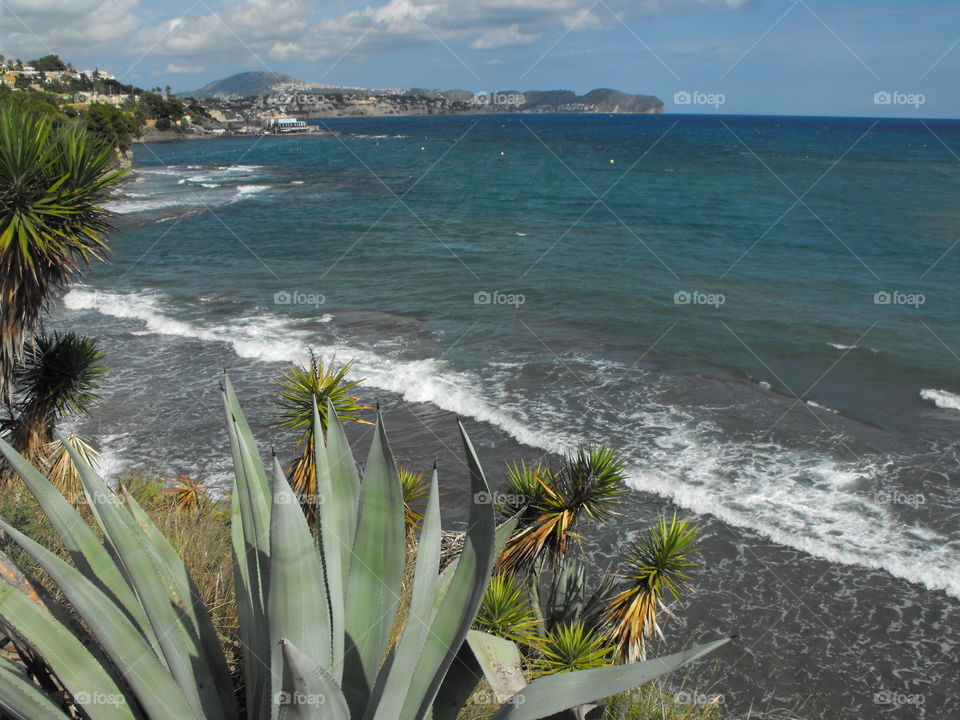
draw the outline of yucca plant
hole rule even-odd
[[[545,463],[539,460],[535,465],[529,466],[522,460],[519,464],[515,462],[508,465],[503,490],[496,498],[496,506],[499,512],[506,517],[518,516],[518,525],[522,527],[535,519],[537,515],[537,506],[542,505],[546,497],[544,486],[548,487],[552,484],[555,472]]]
[[[168,495],[179,509],[186,510],[194,510],[198,508],[209,499],[210,487],[201,479],[196,479],[179,473],[169,481],[169,486],[164,489],[164,494]]]
[[[530,502],[520,514],[521,522],[509,539],[500,560],[500,566],[503,571],[532,570],[539,576],[539,567],[547,558],[558,568],[566,555],[570,539],[579,541],[578,526],[586,518],[603,523],[615,514],[624,490],[622,483],[624,463],[615,449],[602,445],[586,448],[581,445],[558,472],[531,472],[540,487],[539,495],[529,494]],[[524,488],[530,483],[525,475],[519,480]]]
[[[102,365],[103,354],[93,339],[69,332],[34,336],[14,370],[14,402],[7,407],[7,416],[0,423],[4,437],[20,452],[36,464],[48,470],[58,487],[72,495],[80,491],[76,472],[69,467],[69,458],[52,434],[56,425],[64,420],[86,415],[99,400],[98,390],[106,369]],[[96,454],[85,441],[73,435],[73,444],[89,460],[96,458]]]
[[[333,358],[325,366],[323,359],[310,350],[308,363],[302,365],[296,364],[281,372],[277,381],[280,391],[278,402],[280,409],[280,426],[300,432],[296,447],[301,448],[301,455],[294,461],[289,474],[291,485],[312,518],[318,498],[315,463],[313,409],[315,405],[320,411],[320,426],[325,436],[328,419],[328,401],[335,409],[340,419],[368,424],[369,422],[358,417],[357,413],[371,408],[362,404],[360,398],[349,393],[360,381],[346,379],[351,366],[350,362],[337,369]]]
[[[614,580],[609,574],[603,573],[591,593],[588,589],[588,573],[584,564],[568,556],[555,572],[541,603],[545,627],[549,630],[563,624],[583,623],[588,629],[598,629],[602,624],[602,617],[614,593]]]
[[[698,526],[690,524],[688,519],[679,520],[675,511],[670,521],[661,514],[652,528],[628,548],[623,559],[624,566],[619,576],[625,581],[612,600],[604,618],[608,631],[609,640],[613,643],[617,656],[628,663],[646,658],[646,642],[655,633],[664,638],[657,616],[660,610],[673,615],[663,599],[668,595],[676,602],[684,592],[693,590],[687,570],[697,565],[692,556],[698,551]]]
[[[423,471],[414,472],[401,465],[398,468],[398,477],[400,482],[404,508],[405,523],[407,530],[419,530],[424,515],[419,508],[429,491],[429,483],[425,480]]]
[[[324,439],[318,410],[313,411],[318,491],[323,494],[317,536],[313,536],[293,491],[275,456],[269,475],[228,379],[224,382],[224,402],[235,469],[231,529],[241,636],[243,688],[239,701],[208,612],[181,559],[128,492],[119,497],[75,454],[87,501],[103,535],[103,543],[77,512],[34,467],[2,440],[0,450],[19,473],[63,541],[72,565],[0,520],[0,527],[44,568],[83,625],[68,626],[14,586],[0,581],[0,621],[47,663],[64,692],[62,700],[41,690],[16,662],[0,659],[0,710],[16,718],[68,718],[77,714],[92,720],[231,720],[243,713],[250,719],[401,720],[452,720],[479,680],[462,662],[455,663],[481,602],[498,549],[513,527],[509,522],[498,530],[490,503],[471,505],[464,547],[458,559],[439,574],[440,524],[437,473],[433,473],[410,593],[407,620],[392,644],[390,639],[403,581],[405,547],[402,497],[396,469],[379,417],[362,482],[332,401],[327,403],[328,431]],[[537,679],[495,713],[496,720],[531,720],[632,688],[723,645],[725,639],[650,662]],[[473,494],[490,493],[472,444],[460,425]]]
[[[528,645],[535,641],[539,619],[536,612],[530,605],[527,589],[523,579],[511,574],[494,574],[491,578],[486,590],[474,623],[474,628],[501,637],[513,640]]]
[[[52,296],[85,266],[106,259],[108,247],[105,235],[110,229],[111,213],[103,208],[124,172],[111,170],[112,149],[103,147],[78,123],[55,125],[53,120],[21,108],[0,108],[0,397],[11,402],[14,367],[23,356],[24,342],[34,330]]]
[[[539,671],[551,674],[593,669],[609,665],[611,650],[604,642],[602,634],[585,626],[581,621],[569,624],[563,623],[548,631],[536,645],[540,655],[534,660],[534,665]]]

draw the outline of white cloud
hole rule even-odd
[[[360,8],[334,14],[329,9],[342,3],[318,3],[307,0],[206,0],[193,5],[191,13],[145,24],[140,18],[149,9],[154,16],[163,7],[158,0],[3,0],[0,11],[6,31],[0,30],[0,41],[6,53],[28,55],[100,45],[109,51],[123,45],[132,58],[147,55],[162,58],[174,68],[196,66],[196,59],[240,59],[261,58],[306,60],[393,51],[436,44],[440,40],[453,46],[483,51],[530,45],[545,36],[616,25],[612,12],[621,18],[677,11],[740,10],[758,0],[606,0],[601,5],[592,0],[351,0],[347,3],[369,2]]]
[[[138,7],[138,0],[73,0],[69,2],[54,0],[4,0],[0,7],[0,17],[3,21],[0,32],[0,44],[8,55],[28,55],[65,52],[71,49],[93,47],[123,39],[135,30],[140,23],[133,11]]]
[[[171,74],[184,74],[197,73],[203,71],[204,67],[201,65],[182,65],[171,63],[165,67],[164,72]]]
[[[513,24],[506,27],[493,29],[487,31],[471,43],[470,47],[474,49],[488,50],[527,45],[531,44],[541,37],[542,33],[525,33],[520,30],[518,24]]]

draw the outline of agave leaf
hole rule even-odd
[[[120,688],[86,647],[65,627],[20,591],[8,585],[0,584],[0,617],[23,638],[29,638],[30,645],[41,655],[74,698],[92,720],[134,720],[135,716]]]
[[[282,689],[284,660],[280,641],[285,640],[302,649],[303,653],[327,672],[332,665],[332,648],[329,609],[326,599],[326,584],[319,554],[296,495],[292,490],[277,459],[274,457],[274,501],[271,515],[272,527],[270,566],[271,583],[269,596],[268,613],[273,650],[271,660],[274,695]]]
[[[145,534],[165,567],[167,577],[174,583],[181,597],[191,599],[184,607],[190,624],[197,631],[204,659],[212,673],[224,715],[229,718],[235,717],[238,713],[232,680],[223,650],[208,610],[201,597],[180,556],[129,492],[123,487],[123,493],[133,517]]]
[[[343,580],[345,587],[352,559],[359,514],[360,481],[355,460],[345,434],[342,423],[332,403],[328,401],[327,418],[327,454],[330,471],[330,481],[337,500],[331,511],[325,508],[325,516],[332,511],[337,513],[341,539]]]
[[[181,595],[166,568],[117,496],[69,444],[67,448],[77,468],[92,512],[119,559],[130,583],[139,597],[156,636],[167,666],[196,715],[220,718],[223,714],[213,672],[201,656],[197,628],[191,624],[186,611],[187,598]]]
[[[420,660],[413,674],[401,718],[424,718],[430,710],[445,675],[460,648],[481,603],[494,564],[496,530],[493,506],[487,503],[473,502],[471,507],[465,543],[452,579],[425,640]],[[462,423],[458,423],[470,470],[472,496],[489,495],[489,488],[473,447]]]
[[[271,651],[267,616],[271,495],[265,474],[253,439],[228,377],[224,377],[223,394],[229,438],[234,461],[235,477],[232,491],[231,530],[237,606],[243,652],[248,711],[252,717],[268,717],[270,710],[270,683],[269,660]]]
[[[379,414],[361,489],[360,514],[347,585],[347,603],[345,617],[346,637],[343,688],[354,716],[361,717],[374,686],[380,665],[386,652],[401,590],[405,557],[405,532],[403,518],[403,502],[399,478]]]
[[[437,472],[435,468],[432,477],[419,542],[407,620],[396,646],[389,667],[381,670],[365,717],[372,717],[376,720],[398,720],[408,691],[411,678],[410,669],[416,666],[424,640],[431,624],[439,581],[440,543],[441,531]]]
[[[283,677],[283,690],[277,698],[279,705],[279,720],[350,720],[351,716],[345,697],[333,678],[314,661],[288,641],[284,640],[280,643],[284,668]]]
[[[325,505],[319,525],[317,538],[321,551],[327,588],[332,646],[332,665],[329,671],[337,682],[342,682],[344,649],[345,617],[344,591],[346,580],[343,559],[352,549],[352,541],[350,516],[355,514],[355,509],[335,492],[322,430],[322,422],[314,399],[313,410],[315,467],[318,502]]]
[[[650,681],[706,654],[728,642],[729,637],[667,656],[632,664],[611,666],[545,676],[537,679],[502,705],[491,720],[538,720],[574,707],[599,700],[626,691]]]
[[[110,596],[116,599],[148,638],[157,647],[154,635],[139,600],[129,586],[117,563],[77,511],[49,481],[6,442],[0,439],[0,451],[22,479],[39,504],[45,516],[57,532],[75,566],[96,582]]]
[[[67,715],[56,705],[25,675],[19,671],[8,660],[0,660],[0,709],[14,720],[66,720]]]
[[[81,572],[5,522],[0,521],[0,525],[50,576],[88,626],[114,664],[123,671],[124,678],[135,692],[139,701],[152,718],[197,718],[167,670],[127,616],[92,582]]]

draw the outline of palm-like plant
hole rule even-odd
[[[61,691],[47,692],[19,665],[0,657],[0,711],[5,717],[106,720],[225,720],[244,716],[261,720],[454,720],[480,678],[458,658],[483,597],[499,545],[511,530],[510,522],[498,530],[489,503],[472,504],[463,553],[441,573],[439,569],[441,532],[437,473],[433,473],[406,616],[398,635],[393,633],[403,581],[405,548],[402,495],[386,435],[379,418],[362,481],[333,406],[328,404],[329,431],[324,439],[318,411],[314,411],[318,484],[326,496],[314,536],[276,458],[269,476],[228,379],[223,396],[235,469],[231,526],[244,681],[239,698],[208,609],[178,553],[129,492],[119,496],[75,454],[98,535],[50,482],[2,440],[0,452],[19,473],[61,539],[71,564],[2,520],[0,528],[42,567],[69,605],[51,613],[0,572],[0,624],[46,664]],[[534,720],[635,687],[696,659],[727,641],[722,640],[649,662],[536,679],[498,709],[492,720]],[[460,425],[473,494],[490,494],[472,444]],[[468,643],[475,655],[482,643]]]
[[[527,589],[523,580],[515,575],[507,574],[495,574],[491,578],[474,623],[474,628],[495,635],[529,645],[534,641],[539,621],[536,613],[529,603]]]
[[[197,510],[205,501],[209,500],[209,486],[201,479],[197,479],[178,473],[175,478],[171,479],[169,487],[165,488],[164,493],[169,496],[177,507],[184,510]]]
[[[597,668],[609,664],[611,650],[605,644],[602,634],[588,628],[581,621],[569,624],[561,624],[549,631],[545,635],[536,645],[540,655],[534,662],[534,666],[540,671],[552,674]]]
[[[56,291],[64,286],[79,270],[95,261],[104,261],[109,250],[105,235],[110,229],[110,213],[102,207],[122,175],[123,171],[111,171],[111,149],[103,147],[78,124],[55,125],[53,120],[15,108],[0,109],[0,395],[12,402],[14,367],[23,356],[24,343],[38,323],[44,309]]]
[[[404,506],[405,525],[408,531],[418,530],[424,517],[418,508],[428,493],[430,488],[429,482],[425,480],[423,471],[414,472],[401,465],[397,468]]]
[[[76,475],[67,464],[62,445],[54,440],[53,433],[55,426],[64,419],[87,414],[99,400],[98,390],[105,370],[102,364],[103,354],[93,339],[69,333],[36,336],[27,347],[23,359],[15,366],[14,381],[16,392],[7,417],[2,422],[3,433],[11,444],[32,461],[42,466],[52,465],[57,468],[55,474],[63,489],[72,492],[79,488]],[[89,459],[96,456],[85,442],[75,439],[73,445]]]
[[[334,358],[324,366],[323,359],[310,350],[308,362],[304,365],[294,365],[281,373],[277,381],[279,386],[280,426],[300,431],[297,447],[301,448],[301,454],[294,462],[290,471],[290,484],[303,503],[313,514],[319,500],[317,491],[314,440],[313,407],[320,409],[320,426],[325,436],[328,421],[327,412],[328,402],[334,407],[340,419],[370,424],[356,415],[360,411],[370,409],[370,405],[362,405],[359,397],[349,393],[360,381],[345,378],[351,367],[350,362],[337,369]]]
[[[557,568],[566,555],[570,538],[579,541],[578,525],[586,518],[603,523],[615,514],[624,490],[622,483],[624,463],[615,449],[603,445],[587,448],[581,446],[568,458],[559,472],[531,472],[541,489],[537,495],[532,495],[529,503],[520,516],[521,522],[510,538],[500,559],[500,567],[505,571],[534,569],[549,557]],[[525,485],[530,481],[524,476],[519,479]]]
[[[684,592],[693,590],[687,570],[698,564],[691,558],[698,550],[698,526],[690,524],[688,519],[678,520],[675,512],[670,520],[661,514],[648,534],[640,538],[629,547],[624,557],[624,566],[619,576],[625,580],[625,587],[615,595],[604,618],[608,631],[608,636],[615,646],[616,655],[627,662],[635,662],[646,658],[646,642],[654,633],[664,638],[658,620],[658,610],[673,615],[663,599],[669,594],[676,602]]]

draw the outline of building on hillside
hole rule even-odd
[[[261,118],[262,126],[270,132],[283,134],[309,132],[308,124],[304,121],[290,116],[277,115],[275,116],[268,116]]]

